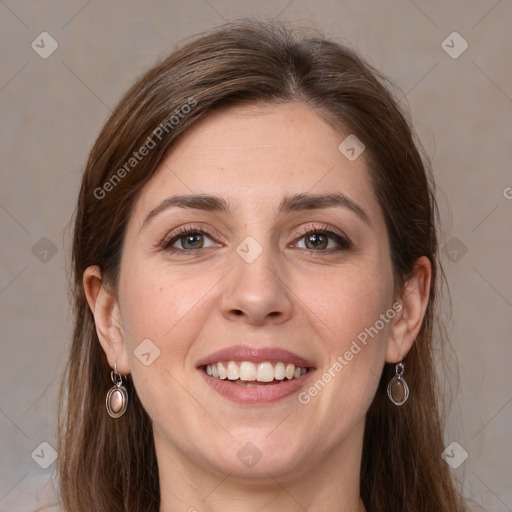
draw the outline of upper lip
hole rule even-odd
[[[275,347],[251,347],[247,345],[234,345],[214,352],[203,358],[197,362],[197,368],[222,361],[248,361],[256,363],[263,362],[278,362],[291,363],[298,367],[309,368],[313,368],[313,362],[306,358],[300,356],[288,350]]]

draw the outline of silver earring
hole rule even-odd
[[[407,384],[403,376],[405,369],[403,362],[396,364],[395,375],[390,381],[387,388],[387,393],[390,399],[395,405],[400,406],[404,404],[407,400],[409,396],[409,389]]]
[[[114,385],[108,392],[106,398],[106,408],[109,415],[113,418],[120,418],[126,411],[128,400],[128,394],[123,382],[122,376],[117,371],[117,364],[115,364],[115,368],[111,373],[111,379]]]

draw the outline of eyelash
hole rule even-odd
[[[337,249],[328,249],[316,251],[313,249],[303,249],[320,253],[324,252],[328,253],[349,250],[353,245],[347,237],[333,230],[327,226],[323,226],[318,228],[307,228],[302,231],[296,239],[297,241],[302,239],[307,236],[314,234],[327,236],[335,241],[340,247]],[[213,236],[209,231],[202,228],[196,228],[191,226],[189,227],[179,228],[178,231],[172,233],[163,240],[160,244],[160,248],[165,251],[173,253],[184,253],[186,252],[193,253],[202,249],[183,249],[173,248],[172,245],[181,238],[194,234],[206,235],[213,240]]]
[[[326,225],[316,228],[305,228],[298,236],[297,241],[309,235],[316,234],[321,235],[325,235],[333,239],[341,248],[335,249],[316,251],[314,252],[328,252],[348,250],[352,247],[350,240],[344,235],[330,228]]]

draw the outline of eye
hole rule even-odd
[[[199,229],[190,227],[188,228],[181,228],[176,232],[172,233],[162,241],[161,248],[169,252],[187,251],[191,251],[204,248],[213,247],[218,245],[212,239],[210,234],[203,229]],[[208,239],[210,242],[208,245]]]
[[[192,252],[202,249],[219,246],[220,244],[214,242],[212,235],[206,230],[202,228],[190,227],[185,227],[177,230],[168,235],[160,244],[161,249],[171,253],[186,252]],[[326,226],[321,228],[308,228],[301,234],[296,244],[297,248],[319,252],[333,252],[346,250],[351,248],[351,242],[343,235]]]
[[[302,249],[307,249],[319,252],[328,252],[346,250],[350,249],[352,243],[345,236],[327,227],[321,228],[308,228],[301,236],[298,242],[298,247]]]

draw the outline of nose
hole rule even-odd
[[[286,282],[285,275],[280,276],[275,260],[272,256],[270,250],[265,250],[258,258],[250,263],[241,258],[238,254],[234,253],[234,269],[228,274],[221,302],[222,313],[224,317],[232,321],[238,321],[253,325],[278,324],[284,323],[291,318],[293,309],[292,293]]]

